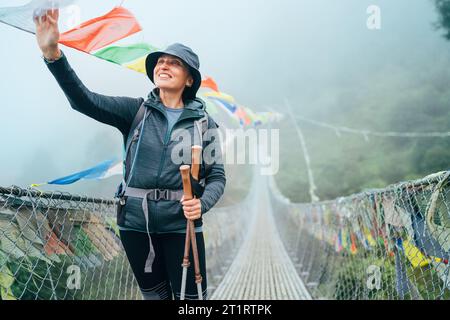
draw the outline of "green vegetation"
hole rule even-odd
[[[300,126],[306,141],[318,195],[322,201],[359,192],[371,188],[383,188],[390,184],[406,180],[418,179],[432,173],[450,169],[450,137],[442,138],[422,138],[384,137],[368,136],[368,140],[361,134],[339,133],[332,129],[317,126],[297,119],[296,123]],[[450,86],[443,84],[443,78],[450,78],[450,63],[442,64],[427,72],[426,79],[418,80],[414,70],[391,68],[381,69],[375,79],[369,80],[359,88],[351,88],[333,93],[342,103],[337,105],[317,104],[317,108],[307,114],[303,109],[290,102],[298,114],[319,121],[329,123],[335,126],[380,132],[450,132]],[[280,125],[280,171],[276,178],[281,191],[294,202],[310,202],[308,178],[304,156],[294,123],[290,117],[286,117]],[[402,74],[402,76],[390,77],[392,73]]]
[[[315,93],[313,99],[305,99],[301,89],[296,101],[290,101],[293,110],[297,115],[338,126],[380,132],[450,132],[450,85],[450,60],[445,51],[430,51],[429,48],[419,54],[405,52],[403,59],[397,59],[394,50],[404,50],[401,37],[393,46],[389,47],[384,60],[380,61],[373,59],[367,62],[368,74],[362,69],[353,72],[349,71],[349,78],[333,86],[327,86],[325,80],[322,88]],[[379,137],[368,135],[368,141],[361,135],[344,133],[306,123],[297,119],[296,123],[302,128],[311,160],[311,165],[319,198],[325,200],[348,195],[370,188],[383,188],[390,184],[406,180],[416,179],[432,173],[450,169],[450,138],[419,138]],[[280,171],[276,179],[282,192],[294,202],[309,202],[309,184],[303,152],[292,119],[287,116],[280,125]],[[433,0],[438,16],[437,21],[428,21],[430,26],[434,24],[438,33],[445,32],[444,37],[450,41],[450,0]],[[450,50],[450,46],[436,47],[436,50]],[[339,77],[345,77],[343,69],[339,69]],[[377,69],[373,68],[370,64],[377,64]]]
[[[440,18],[439,17],[438,27],[444,29],[446,33],[445,32],[445,37],[450,40],[450,1],[448,0],[435,0],[437,10],[439,14]]]

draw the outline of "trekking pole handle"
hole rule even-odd
[[[180,171],[182,179],[183,186],[184,200],[189,200],[193,199],[192,188],[190,180],[190,166],[188,165],[183,165],[180,167]]]

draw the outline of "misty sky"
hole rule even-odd
[[[388,0],[384,1],[346,0],[279,0],[275,1],[247,0],[208,1],[204,0],[180,1],[160,1],[128,0],[123,5],[134,13],[145,30],[129,41],[144,41],[161,48],[173,42],[181,42],[191,47],[199,54],[202,74],[213,76],[222,90],[232,95],[243,104],[257,110],[265,110],[268,106],[282,112],[284,97],[295,102],[296,111],[308,114],[320,113],[322,104],[328,104],[323,110],[342,107],[330,98],[330,93],[358,87],[361,83],[371,83],[380,70],[394,66],[409,70],[413,75],[432,68],[436,61],[445,62],[450,68],[450,45],[433,26],[438,18],[431,0]],[[115,129],[96,122],[72,110],[62,92],[42,61],[34,36],[0,23],[0,93],[1,123],[0,130],[2,138],[0,180],[0,186],[18,185],[23,187],[33,183],[46,181],[81,170],[122,153],[121,134]],[[146,96],[153,86],[145,76],[62,46],[72,66],[87,87],[93,91],[105,94],[123,96]],[[121,1],[105,1],[79,0],[83,21],[105,13]],[[371,3],[381,7],[382,30],[371,31],[366,28],[367,8]],[[20,5],[28,1],[0,1],[0,6]],[[89,189],[102,189],[106,182],[89,182]]]

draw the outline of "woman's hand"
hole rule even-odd
[[[190,200],[184,200],[184,195],[180,201],[182,203],[184,214],[187,220],[193,220],[191,221],[201,218],[201,204],[200,199],[195,198]]]
[[[35,17],[34,20],[36,27],[36,38],[39,46],[44,56],[48,60],[55,60],[60,57],[61,53],[58,44],[60,34],[58,26],[59,10],[55,9],[53,10],[47,10],[45,15],[39,17]]]

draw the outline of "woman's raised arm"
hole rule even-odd
[[[59,10],[48,10],[44,16],[34,18],[36,26],[36,38],[44,58],[49,69],[64,92],[69,101],[72,108],[100,122],[116,127],[125,135],[127,135],[132,122],[143,100],[142,98],[116,97],[103,95],[92,92],[86,88],[69,64],[65,56],[58,46],[60,34],[58,24]]]

